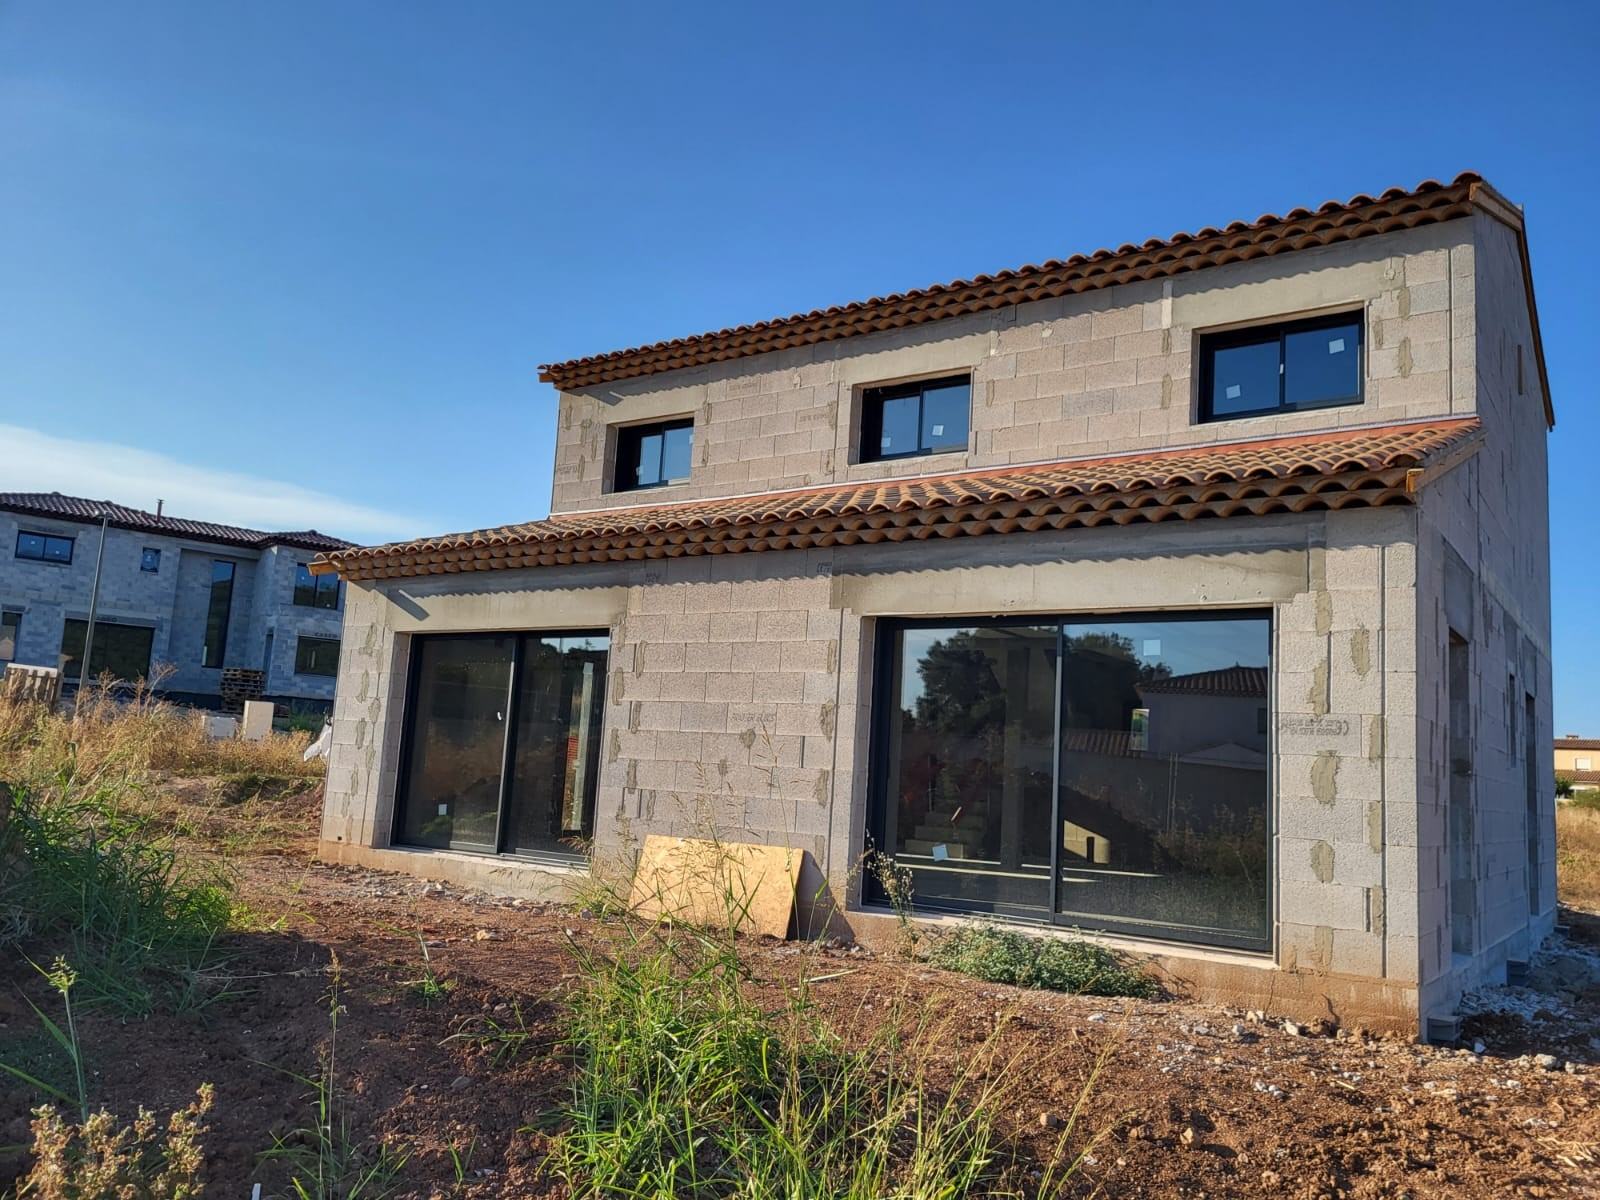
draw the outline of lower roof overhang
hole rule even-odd
[[[317,559],[311,570],[363,581],[492,570],[640,561],[672,557],[852,546],[972,536],[1413,504],[1420,489],[1477,452],[1484,430],[1476,417],[1359,428],[1189,448],[728,498],[560,515],[524,524],[332,553]]]

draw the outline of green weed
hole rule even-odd
[[[1112,951],[1084,940],[1033,936],[992,926],[979,925],[947,933],[932,946],[927,959],[935,965],[991,982],[1079,994],[1149,998],[1159,993],[1154,979],[1124,965]]]

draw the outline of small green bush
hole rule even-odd
[[[42,941],[54,951],[66,946],[90,1001],[106,1001],[124,1012],[143,1014],[165,998],[181,1007],[201,1004],[200,977],[233,912],[230,886],[220,871],[181,859],[169,838],[152,829],[150,821],[127,806],[119,789],[132,786],[127,780],[82,782],[65,772],[54,787],[31,790],[0,789],[0,910],[8,915],[1,924],[13,941]]]
[[[934,965],[991,982],[1079,994],[1149,998],[1158,992],[1156,982],[1147,975],[1123,965],[1112,951],[1082,940],[1031,936],[1015,931],[980,925],[950,933],[935,944],[928,957]]]

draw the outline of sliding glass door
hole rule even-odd
[[[581,855],[579,841],[591,835],[608,642],[607,635],[484,634],[419,636],[413,642],[412,669],[395,832],[397,843],[468,851],[570,858]]]
[[[885,622],[880,636],[873,842],[911,876],[914,904],[926,909],[990,912],[1033,920],[1245,948],[1264,948],[1269,941],[1268,620],[1264,614],[1053,621]]]

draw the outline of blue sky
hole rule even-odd
[[[1600,7],[1530,3],[1379,6],[966,4],[643,5],[495,3],[82,3],[0,0],[0,490],[55,488],[259,525],[315,525],[367,541],[540,517],[548,505],[553,392],[535,379],[540,364],[1475,169],[1526,209],[1558,425],[1552,441],[1558,727],[1600,734],[1600,636],[1593,621],[1593,448],[1600,440],[1589,371],[1596,316],[1590,251],[1600,126],[1594,66],[1600,47]]]

